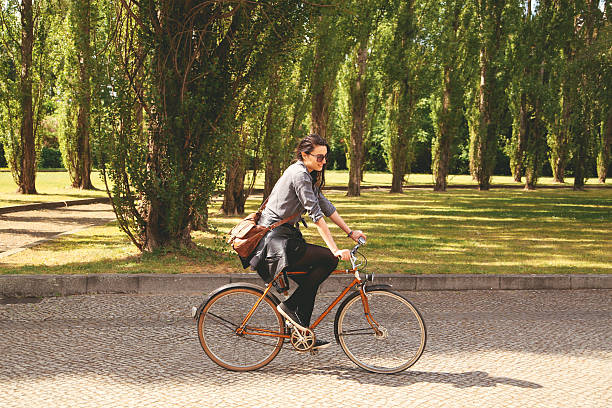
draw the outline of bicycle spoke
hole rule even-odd
[[[210,313],[208,314],[214,317],[223,322],[227,323],[232,326],[223,325],[226,327],[228,327],[234,331],[239,327],[239,326],[234,323],[223,318],[213,313]]]
[[[363,315],[363,304],[359,295],[355,295],[344,304],[338,312],[336,331],[341,346],[349,358],[359,366],[369,371],[383,373],[391,373],[401,371],[413,365],[421,355],[425,346],[426,334],[424,323],[419,313],[409,301],[397,293],[384,289],[375,289],[368,292],[368,303],[372,313],[376,315],[377,328],[364,326]]]
[[[343,334],[344,336],[349,335],[364,335],[373,334],[376,332],[371,328],[373,327],[368,327],[366,328],[357,329],[345,330],[339,334],[342,336]],[[369,331],[368,333],[364,333],[364,331]],[[358,332],[360,333],[355,333]]]
[[[282,334],[284,327],[283,321],[276,310],[276,306],[268,297],[262,300],[249,318],[249,325],[244,326],[244,331],[238,332],[244,320],[263,293],[257,289],[235,287],[216,294],[204,308],[198,322],[198,332],[201,344],[205,352],[214,362],[227,369],[242,371],[257,369],[267,364],[277,355],[283,344]]]

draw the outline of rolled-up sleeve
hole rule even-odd
[[[324,197],[322,193],[319,193],[319,204],[324,215],[327,217],[331,216],[336,210],[335,206],[325,197]]]
[[[293,176],[292,182],[298,199],[311,218],[315,223],[325,215],[323,211],[319,199],[315,193],[312,184],[312,180],[309,174],[304,172],[298,172]]]

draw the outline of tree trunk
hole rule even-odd
[[[513,154],[512,167],[511,171],[515,182],[521,182],[523,167],[523,158],[525,145],[525,141],[528,136],[528,112],[527,107],[526,94],[522,91],[519,113],[519,120],[518,139],[516,142],[516,148]]]
[[[25,194],[37,194],[35,186],[36,166],[36,156],[35,139],[33,117],[32,70],[32,59],[34,36],[34,29],[32,0],[22,0],[21,9],[21,22],[22,26],[21,35],[21,70],[20,74],[21,104],[22,117],[20,131],[22,155],[20,165],[18,192]]]
[[[490,134],[492,129],[491,116],[491,102],[490,87],[494,84],[490,83],[493,77],[487,49],[483,47],[480,52],[480,80],[477,128],[474,134],[473,147],[473,171],[480,190],[488,190],[490,187],[490,175],[491,162],[490,153],[491,147]]]
[[[91,94],[91,87],[90,82],[92,58],[90,29],[91,31],[91,3],[87,0],[79,4],[83,9],[79,11],[79,20],[77,25],[79,29],[79,33],[75,33],[77,37],[77,53],[79,69],[79,78],[77,90],[78,112],[76,131],[76,165],[74,169],[75,174],[71,174],[72,179],[72,187],[83,189],[94,189],[90,179],[91,169],[90,128]]]
[[[602,134],[602,139],[601,148],[597,160],[597,166],[598,178],[600,183],[606,183],[607,171],[610,164],[610,160],[612,147],[612,109],[608,108],[607,116],[603,124],[601,132]]]
[[[315,54],[315,59],[313,64],[312,83],[311,87],[312,91],[311,99],[312,103],[310,133],[316,133],[327,141],[327,127],[329,120],[331,102],[331,98],[334,88],[337,70],[334,70],[333,74],[329,74],[330,67],[324,67],[325,62],[323,56],[321,55],[322,51],[317,47]]]
[[[368,88],[366,80],[366,75],[368,51],[368,43],[367,40],[357,49],[357,62],[358,72],[354,82],[351,86],[350,94],[352,111],[352,122],[350,140],[350,159],[349,180],[347,196],[359,196],[362,177],[362,169],[365,157],[364,143],[367,109],[367,98]]]
[[[267,198],[271,193],[273,188],[280,177],[281,172],[279,159],[275,159],[266,161],[265,171],[264,194],[263,199]]]
[[[279,125],[279,81],[280,83],[279,67],[273,71],[268,89],[268,98],[269,102],[265,120],[266,132],[264,138],[265,177],[264,188],[264,199],[268,197],[279,178],[280,178],[281,170],[280,166],[282,145],[281,136],[282,129]]]
[[[237,157],[227,168],[226,173],[224,199],[221,210],[225,215],[240,215],[244,214],[244,208],[246,199],[244,191],[244,184],[246,172],[243,159]]]
[[[451,120],[451,109],[457,109],[451,105],[451,76],[452,66],[444,66],[444,88],[443,92],[441,112],[438,118],[439,122],[439,134],[436,145],[434,148],[434,159],[432,165],[432,169],[435,180],[434,191],[446,191],[447,185],[447,177],[449,172],[450,156],[450,147],[452,142],[453,132],[457,129],[452,129]]]

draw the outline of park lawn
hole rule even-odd
[[[0,207],[45,202],[50,202],[70,200],[85,198],[107,197],[100,171],[92,171],[91,181],[98,190],[82,190],[71,188],[68,172],[64,171],[37,171],[36,186],[39,194],[33,195],[25,195],[16,193],[17,186],[8,170],[0,170]],[[361,186],[379,186],[390,187],[392,178],[391,173],[371,172],[366,172]],[[349,172],[345,170],[328,170],[326,174],[326,187],[346,187],[348,183]],[[433,179],[431,174],[411,174],[405,176],[405,184],[410,185],[433,185]],[[469,175],[450,175],[448,180],[449,185],[478,185]],[[497,185],[520,185],[520,183],[515,183],[511,176],[494,176],[492,180],[493,188]],[[260,189],[264,187],[264,176],[261,172],[257,177],[254,187]],[[554,185],[552,178],[540,178],[539,186],[549,186]],[[588,179],[587,184],[597,184],[597,179]],[[572,186],[573,179],[567,178],[566,186]]]
[[[16,193],[17,188],[10,171],[0,171],[0,207],[37,203],[72,200],[86,198],[107,197],[104,187],[104,183],[99,172],[95,171],[91,174],[92,185],[99,190],[81,190],[70,187],[70,180],[67,171],[44,171],[38,170],[36,177],[36,189],[39,194],[33,195],[27,195]]]
[[[392,194],[382,191],[368,191],[358,198],[350,198],[341,193],[327,194],[349,225],[362,230],[368,235],[368,244],[362,251],[368,258],[368,270],[376,273],[441,274],[525,274],[612,273],[612,189],[592,189],[579,192],[568,190],[540,190],[528,192],[520,190],[496,190],[485,192],[473,190],[450,190],[443,194],[420,190],[407,190],[401,194]],[[237,258],[230,253],[223,241],[225,233],[238,221],[239,217],[214,216],[219,202],[211,210],[211,223],[218,232],[194,232],[194,241],[198,244],[197,249],[141,256],[115,224],[92,228],[27,250],[0,260],[0,273],[56,274],[75,273],[222,273],[243,271]],[[323,244],[311,222],[310,227],[302,231],[309,242]],[[352,244],[335,225],[332,231],[341,248]],[[254,211],[261,197],[253,197],[247,201],[247,211]]]
[[[364,179],[361,184],[363,186],[386,186],[390,187],[392,182],[392,174],[384,172],[366,172],[364,174]],[[326,186],[330,187],[341,186],[345,187],[348,185],[349,175],[348,170],[326,170]],[[404,185],[432,185],[436,182],[431,174],[409,174],[405,176]],[[472,179],[471,175],[448,175],[448,183],[450,186],[457,185],[467,185],[476,187],[478,183]],[[493,176],[491,180],[493,188],[497,185],[510,185],[521,186],[525,183],[516,183],[511,176]],[[558,186],[560,183],[554,183],[552,177],[541,177],[538,182],[538,186]],[[264,174],[260,172],[256,177],[255,188],[263,188],[264,184]],[[596,185],[599,183],[597,178],[586,179],[586,183]],[[564,185],[569,186],[573,186],[573,178],[566,178]]]

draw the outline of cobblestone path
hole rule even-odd
[[[0,258],[11,254],[17,249],[55,236],[62,233],[89,226],[104,224],[115,219],[115,215],[110,204],[89,204],[51,209],[24,211],[4,214],[0,214]]]
[[[422,312],[428,327],[428,345],[422,358],[410,370],[394,375],[370,374],[354,366],[337,344],[315,356],[298,354],[287,345],[270,365],[258,371],[246,373],[229,372],[213,364],[200,349],[194,321],[188,316],[191,306],[199,304],[203,296],[144,296],[102,295],[44,299],[36,304],[0,304],[0,407],[224,407],[355,407],[359,406],[506,407],[612,407],[612,291],[594,291],[486,291],[405,293]],[[331,340],[333,319],[316,329],[319,337]],[[331,300],[330,296],[319,295],[318,307]]]

